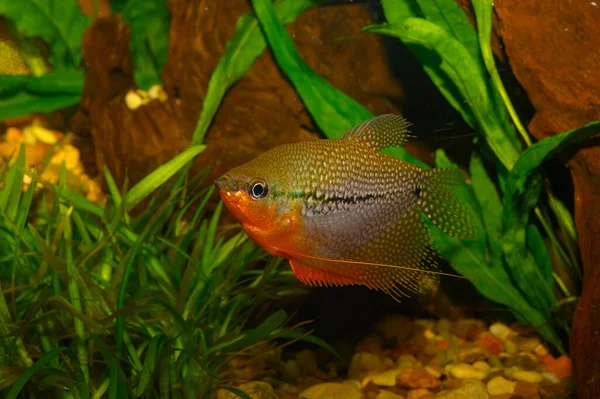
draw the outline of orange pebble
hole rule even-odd
[[[572,371],[572,360],[568,357],[563,355],[553,361],[548,363],[548,371],[556,376],[561,379],[563,379],[571,375]]]
[[[503,350],[503,346],[501,341],[490,334],[485,333],[480,336],[479,341],[480,346],[486,350],[490,355],[496,355],[500,354]]]
[[[438,348],[448,349],[451,347],[451,343],[450,342],[448,339],[441,339],[435,343],[435,346]]]

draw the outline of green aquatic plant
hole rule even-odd
[[[82,35],[94,19],[82,14],[78,0],[24,0],[20,1],[0,0],[0,15],[6,18],[12,24],[15,37],[20,51],[30,69],[31,75],[20,75],[0,74],[0,121],[13,117],[19,117],[37,113],[45,113],[77,105],[80,101],[86,73],[82,67]],[[135,0],[112,1],[113,11],[122,13],[124,21],[131,25],[130,49],[132,54],[135,80],[139,88],[146,90],[152,85],[161,83],[160,77],[168,56],[170,19],[166,0],[139,1]],[[50,49],[49,58],[44,57],[33,38],[41,39]]]
[[[105,206],[99,206],[66,187],[66,168],[62,172],[60,182],[55,185],[44,182],[38,174],[26,169],[24,147],[11,165],[5,164],[0,175],[0,389],[7,397],[56,395],[87,398],[160,397],[213,397],[216,389],[226,389],[239,393],[230,374],[225,374],[231,358],[248,356],[253,346],[277,339],[305,339],[328,348],[326,344],[299,328],[285,327],[289,317],[281,309],[262,320],[252,316],[266,301],[299,292],[295,280],[280,268],[281,260],[268,258],[241,232],[218,228],[222,204],[208,217],[205,207],[215,188],[197,189],[206,173],[200,174],[184,185],[188,178],[180,169],[203,150],[205,146],[193,146],[156,170],[130,189],[120,191],[106,171],[110,195]],[[147,200],[137,217],[130,216],[130,210]],[[23,192],[23,181],[28,176],[32,183]],[[36,185],[45,187],[36,194]]]
[[[481,132],[482,146],[490,147],[493,155],[487,158],[496,165],[499,190],[486,171],[481,155],[473,153],[469,167],[472,183],[463,185],[457,195],[478,219],[479,240],[461,241],[452,238],[430,226],[432,238],[437,248],[456,271],[468,278],[483,295],[510,308],[517,319],[537,328],[547,341],[559,351],[565,352],[560,331],[569,332],[568,324],[556,316],[562,300],[553,292],[556,281],[567,300],[578,293],[570,293],[553,269],[550,254],[538,225],[529,219],[534,212],[552,245],[550,249],[556,253],[561,262],[554,266],[569,271],[575,281],[579,281],[579,267],[572,248],[576,239],[573,220],[563,204],[546,190],[549,207],[538,206],[544,186],[541,167],[550,157],[567,146],[589,138],[600,131],[600,125],[595,123],[532,144],[507,95],[496,69],[490,45],[491,17],[491,2],[474,1],[479,30],[475,31],[461,8],[452,0],[419,0],[412,2],[383,0],[383,5],[388,24],[367,27],[363,30],[399,37],[418,57],[429,76],[449,102],[471,126]],[[277,17],[269,0],[251,0],[265,36],[278,64],[293,84],[318,126],[328,138],[335,138],[362,121],[372,117],[370,112],[317,75],[301,58]],[[555,234],[546,208],[551,208],[569,242],[562,244]],[[425,166],[401,148],[384,151],[419,166]],[[456,167],[441,150],[437,150],[436,167]],[[524,151],[518,139],[517,130],[529,148]]]
[[[82,58],[81,39],[84,31],[91,22],[91,18],[82,14],[76,0],[57,1],[53,0],[29,0],[17,1],[1,0],[0,5],[0,15],[10,21],[22,55],[31,71],[31,76],[0,75],[0,121],[7,118],[25,116],[33,113],[48,112],[74,105],[79,102],[83,86],[84,75],[80,66]],[[41,53],[32,38],[39,38],[49,46],[50,52],[48,60]],[[52,72],[48,72],[47,62],[52,66]]]

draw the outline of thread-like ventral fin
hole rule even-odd
[[[409,138],[416,137],[411,135],[408,129],[411,123],[399,115],[385,114],[369,120],[359,125],[348,131],[342,136],[341,140],[350,140],[362,142],[369,144],[374,150],[378,150],[389,147],[402,147]]]

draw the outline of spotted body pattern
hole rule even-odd
[[[423,169],[376,151],[386,147],[403,145],[409,135],[407,131],[408,123],[398,115],[384,115],[368,121],[347,132],[340,140],[316,140],[279,146],[232,170],[217,180],[224,203],[239,221],[251,238],[273,255],[287,257],[297,278],[308,285],[346,285],[359,284],[386,292],[396,298],[415,292],[425,292],[436,280],[436,258],[422,214],[447,233],[460,238],[472,237],[474,231],[467,211],[451,192],[454,187],[464,181],[464,174],[457,169]]]

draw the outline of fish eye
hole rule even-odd
[[[260,179],[256,179],[251,182],[249,190],[249,193],[251,197],[258,200],[263,198],[267,195],[268,191],[268,187],[266,182],[264,180]]]

